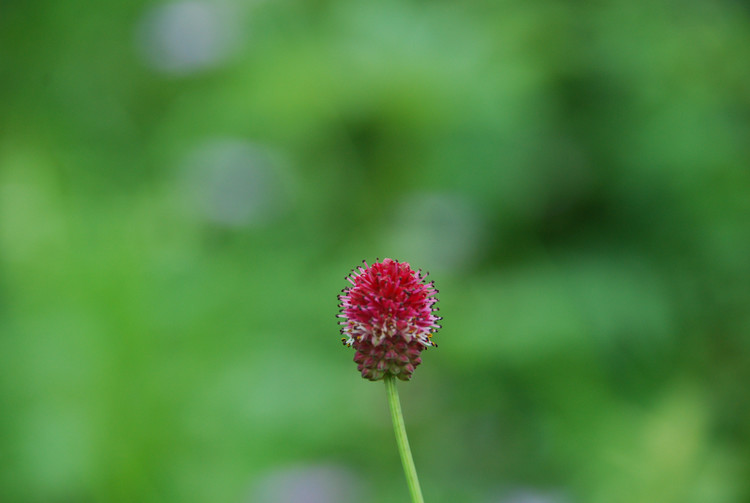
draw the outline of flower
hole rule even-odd
[[[354,360],[363,377],[372,381],[382,380],[388,374],[405,381],[410,379],[416,366],[421,363],[420,353],[424,348],[437,345],[430,338],[441,327],[437,322],[442,318],[435,315],[438,290],[434,288],[434,281],[426,282],[426,274],[412,269],[409,264],[386,258],[369,266],[364,261],[364,267],[359,266],[346,279],[353,285],[343,290],[338,297],[341,302],[340,322],[343,344],[356,350]]]

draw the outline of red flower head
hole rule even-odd
[[[441,318],[433,314],[438,310],[433,306],[437,301],[434,283],[425,281],[427,275],[412,269],[408,263],[386,259],[369,266],[360,266],[347,277],[352,286],[345,289],[339,297],[341,312],[338,317],[343,319],[341,333],[345,336],[342,340],[345,345],[354,347],[356,351],[354,358],[363,377],[373,381],[382,380],[388,373],[402,380],[409,380],[415,368],[421,362],[420,353],[427,346],[435,346],[430,337],[441,327],[437,323]]]

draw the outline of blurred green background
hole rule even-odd
[[[464,2],[325,0],[142,2],[45,1],[0,3],[0,502],[149,502],[368,503],[408,501],[382,385],[361,380],[338,334],[336,297],[348,272],[363,260],[392,257],[429,270],[439,289],[444,326],[413,380],[400,386],[406,422],[427,501],[495,503],[661,502],[750,502],[750,6],[740,1]]]

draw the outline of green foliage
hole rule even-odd
[[[446,2],[280,1],[235,5],[219,26],[229,34],[214,62],[168,67],[153,58],[160,40],[148,32],[157,3],[6,2],[0,9],[0,500],[12,502],[115,501],[277,501],[258,492],[270,473],[297,466],[345,466],[361,502],[395,501],[406,496],[382,387],[358,378],[351,351],[341,347],[334,312],[345,274],[362,259],[392,257],[429,270],[439,289],[444,326],[412,382],[400,387],[406,424],[427,502],[509,501],[526,490],[555,502],[735,502],[750,499],[750,406],[745,385],[750,378],[750,93],[750,13],[739,2],[616,2],[597,6],[562,2]],[[178,48],[200,39],[201,30],[191,30]]]

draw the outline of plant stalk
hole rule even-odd
[[[397,443],[407,483],[413,503],[424,503],[414,463],[409,445],[402,413],[396,383],[396,379],[391,375],[387,375],[384,379]]]

